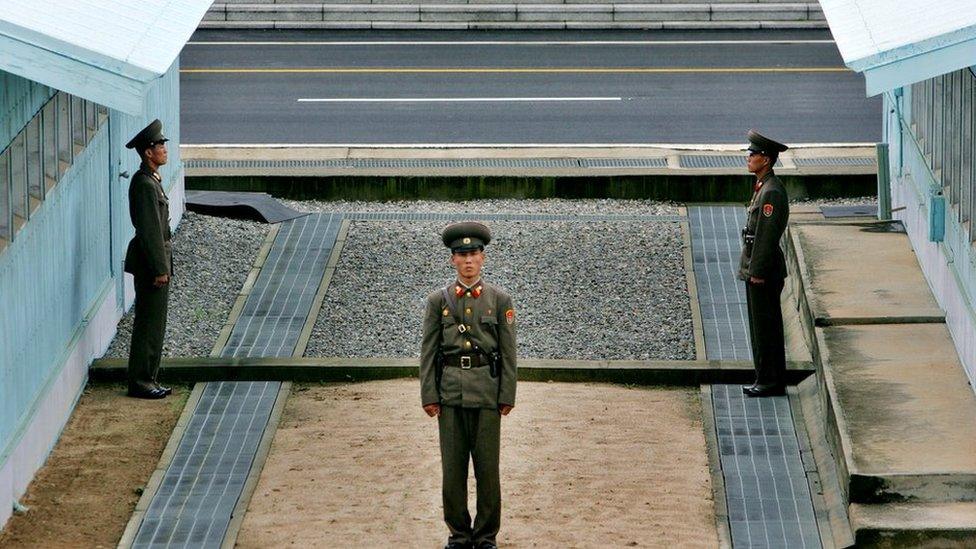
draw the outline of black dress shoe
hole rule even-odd
[[[173,393],[173,391],[171,387],[167,387],[159,385],[156,385],[156,389],[163,391],[165,395],[169,395]]]
[[[130,389],[127,394],[130,397],[155,400],[156,399],[161,399],[165,397],[167,393],[158,388],[154,388],[150,389]]]
[[[489,541],[481,541],[476,547],[476,549],[497,549],[497,545],[493,542]]]
[[[747,395],[756,388],[756,382],[751,385],[742,387],[742,392]]]
[[[749,397],[757,397],[784,396],[786,393],[786,386],[782,384],[758,384],[753,387],[744,389],[744,394]]]
[[[444,549],[470,549],[471,547],[470,543],[454,542],[450,541],[445,545]]]

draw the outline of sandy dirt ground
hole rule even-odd
[[[634,388],[597,384],[520,383],[517,406],[502,424],[502,464],[503,520],[498,542],[503,547],[586,547],[641,546],[717,547],[714,512],[698,390]],[[293,390],[238,539],[238,547],[370,547],[394,544],[410,547],[442,547],[448,533],[441,519],[440,474],[436,421],[422,414],[417,380],[392,380],[349,385],[297,386]],[[473,473],[470,491],[470,510],[474,511]]]
[[[176,394],[159,401],[138,400],[125,397],[125,387],[121,385],[88,385],[59,441],[45,464],[35,477],[21,501],[30,510],[25,514],[11,517],[0,536],[0,548],[41,547],[115,547],[178,419],[190,390],[185,387],[174,387]]]

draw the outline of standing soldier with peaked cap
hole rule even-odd
[[[787,226],[789,213],[788,197],[784,186],[772,170],[780,153],[787,150],[787,146],[767,138],[751,129],[748,134],[749,144],[748,170],[756,176],[753,197],[747,209],[747,222],[743,232],[743,246],[740,263],[739,278],[745,281],[751,341],[756,377],[754,385],[742,389],[750,397],[785,395],[785,346],[780,297],[787,274],[785,259],[779,242]]]
[[[129,205],[131,221],[135,229],[135,235],[128,245],[124,265],[125,271],[133,274],[136,297],[134,319],[128,366],[128,395],[139,398],[160,399],[171,393],[172,389],[158,385],[157,378],[167,318],[168,287],[172,273],[172,254],[170,238],[168,199],[162,187],[158,168],[167,162],[168,156],[161,122],[157,119],[142,130],[126,144],[126,148],[135,149],[142,161],[139,169],[132,178],[129,189]]]
[[[438,416],[443,481],[442,490],[444,517],[450,533],[446,549],[488,549],[496,547],[496,536],[500,528],[501,504],[499,461],[501,415],[508,415],[515,403],[516,387],[516,352],[515,313],[510,296],[500,288],[482,281],[481,271],[484,260],[484,246],[491,241],[490,231],[484,224],[468,222],[452,224],[444,229],[442,236],[444,244],[451,249],[451,261],[457,272],[457,278],[446,287],[429,294],[423,328],[420,371],[422,405],[428,416]],[[467,480],[469,457],[473,460],[477,486],[477,511],[473,525],[467,504]]]

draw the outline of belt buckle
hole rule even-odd
[[[463,370],[468,370],[472,368],[471,361],[471,356],[460,356],[460,368]]]

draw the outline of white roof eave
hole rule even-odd
[[[864,74],[868,97],[976,64],[976,0],[819,0],[845,64],[853,70]]]
[[[149,85],[168,71],[209,7],[211,0],[145,0],[138,2],[140,17],[117,21],[112,9],[126,9],[134,0],[93,0],[75,1],[74,6],[84,5],[86,11],[71,13],[70,22],[62,18],[68,16],[49,6],[50,13],[21,11],[7,16],[0,14],[0,69],[133,115],[141,115]],[[98,29],[99,37],[88,39],[78,28]],[[112,37],[123,34],[127,37],[113,45]],[[91,15],[89,21],[77,21],[87,15]],[[15,5],[26,0],[12,0]],[[146,17],[148,9],[153,17]]]

